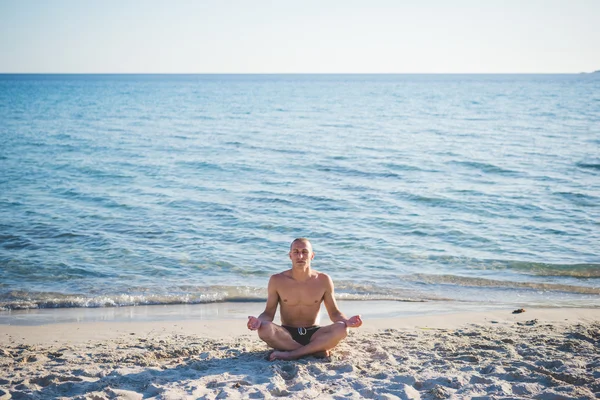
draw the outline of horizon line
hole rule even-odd
[[[0,72],[0,75],[564,75],[589,74],[600,73],[600,69],[589,72],[582,71],[580,72]]]

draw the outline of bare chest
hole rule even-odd
[[[323,299],[325,292],[325,288],[320,286],[317,282],[309,283],[306,282],[300,283],[290,280],[279,288],[279,296],[281,304],[287,306],[311,306],[320,305]]]

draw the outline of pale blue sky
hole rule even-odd
[[[600,69],[600,0],[322,0],[163,0],[0,0],[0,72],[133,73],[516,73],[566,73],[589,72]]]

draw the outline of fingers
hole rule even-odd
[[[348,320],[349,324],[348,325],[352,327],[360,327],[362,324],[362,320],[360,315],[357,315],[352,317]]]
[[[249,316],[247,325],[248,329],[252,330],[256,330],[260,327],[261,323],[261,321],[257,318],[253,316]]]

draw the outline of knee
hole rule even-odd
[[[339,338],[339,340],[342,340],[346,338],[348,334],[348,328],[343,324],[339,323],[335,323],[334,326],[334,332],[335,336]]]
[[[268,340],[273,337],[274,333],[274,327],[272,322],[267,321],[263,321],[260,326],[257,332],[260,339],[264,341]]]

